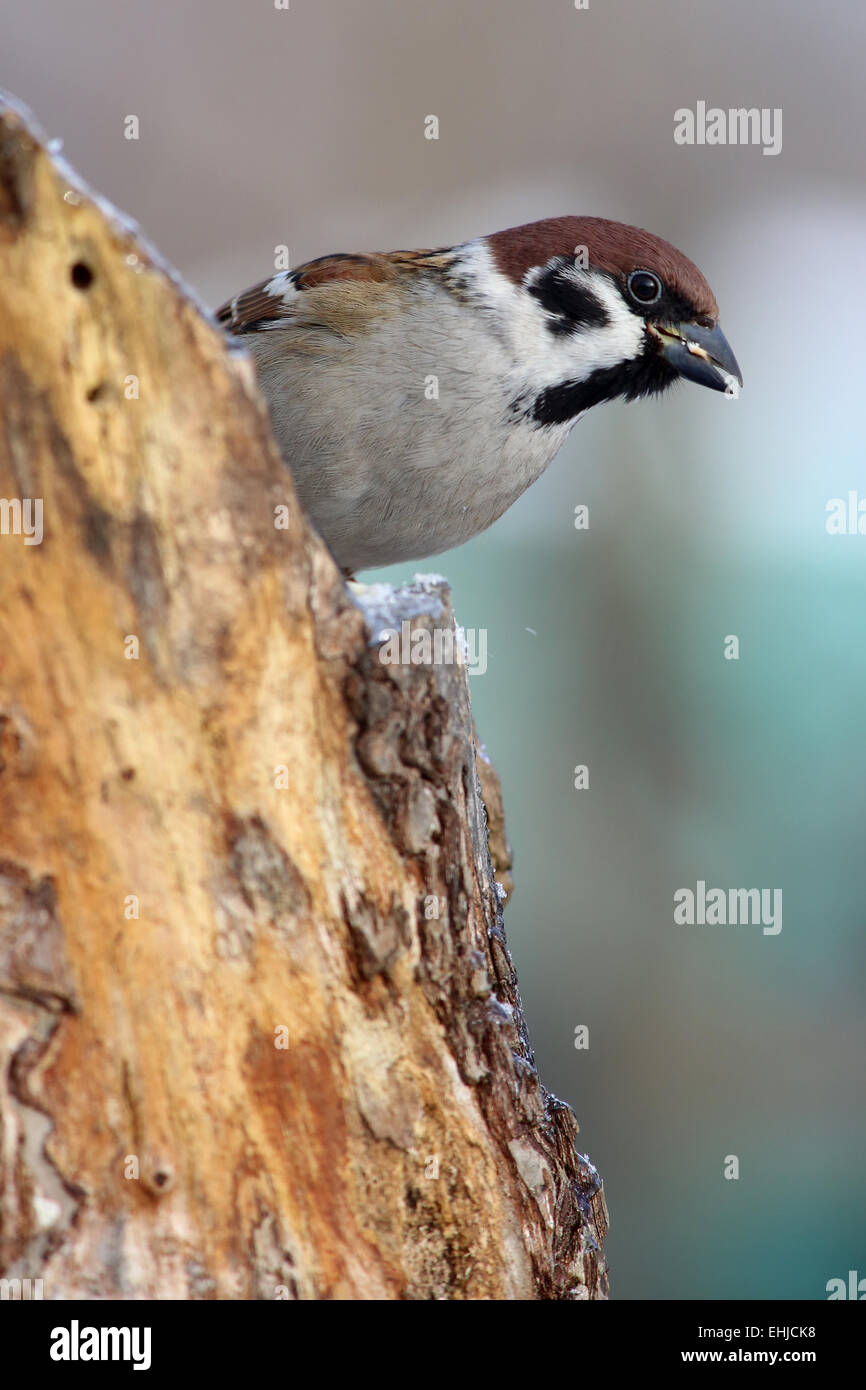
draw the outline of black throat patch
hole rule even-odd
[[[529,419],[540,426],[559,425],[575,418],[597,404],[619,398],[629,401],[663,392],[677,379],[678,374],[650,344],[635,358],[608,368],[597,369],[582,381],[567,381],[547,388],[538,395],[526,413]]]

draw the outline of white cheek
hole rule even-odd
[[[617,366],[638,356],[643,349],[646,331],[643,320],[628,310],[621,297],[607,281],[597,281],[592,284],[592,292],[603,301],[610,321],[603,326],[585,328],[563,338],[563,357],[571,369],[573,379],[582,380],[594,370]]]
[[[605,325],[581,327],[572,333],[552,334],[547,318],[534,296],[524,295],[530,308],[524,318],[532,320],[532,362],[539,375],[539,384],[563,380],[582,381],[597,370],[614,367],[637,356],[642,350],[645,334],[644,320],[629,310],[615,286],[604,276],[595,276],[588,272],[575,270],[574,277],[577,283],[585,283],[588,289],[602,304],[609,320]]]
[[[576,283],[583,283],[604,306],[609,321],[603,326],[586,326],[572,333],[557,334],[551,331],[550,318],[536,298],[501,274],[484,243],[473,243],[465,248],[466,259],[470,261],[484,301],[499,310],[499,322],[504,328],[515,365],[515,372],[529,391],[539,391],[559,382],[584,380],[596,370],[615,366],[636,357],[642,350],[645,333],[643,319],[629,310],[616,288],[606,276],[575,268],[573,273]]]

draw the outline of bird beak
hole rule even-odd
[[[736,397],[743,383],[741,372],[730,345],[718,325],[710,329],[697,323],[665,324],[647,323],[647,330],[658,341],[661,354],[680,375],[712,389],[723,391],[727,394]]]

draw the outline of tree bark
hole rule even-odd
[[[325,547],[306,522],[273,442],[248,359],[227,342],[156,255],[50,151],[20,107],[0,104],[0,1271],[6,1279],[42,1279],[45,1298],[604,1298],[605,1201],[595,1168],[575,1150],[576,1118],[539,1083],[506,943],[481,794],[465,665],[383,663],[380,624],[453,632],[454,620],[444,585],[348,591]],[[496,828],[500,872],[507,874],[501,816]]]

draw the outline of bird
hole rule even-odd
[[[595,216],[561,216],[524,224],[440,249],[330,254],[279,272],[228,301],[215,313],[220,328],[249,348],[279,449],[295,481],[301,504],[345,573],[427,558],[466,542],[491,526],[544,471],[581,417],[599,403],[658,395],[682,378],[733,396],[743,384],[740,369],[720,326],[717,301],[699,268],[669,242],[637,227]]]

